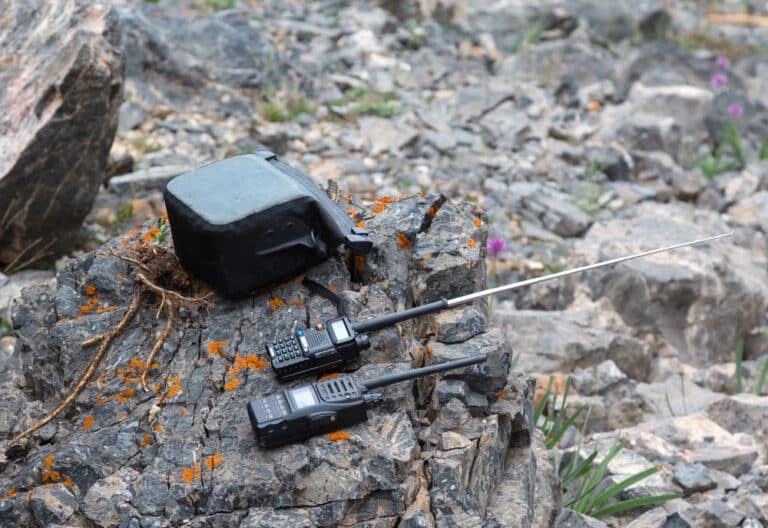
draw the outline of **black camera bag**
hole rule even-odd
[[[262,150],[212,163],[178,176],[167,184],[164,196],[177,256],[186,268],[212,285],[218,293],[231,297],[243,296],[290,279],[333,254],[342,242],[354,255],[365,255],[373,246],[366,232],[356,227],[354,223],[310,178],[278,160],[273,152]]]

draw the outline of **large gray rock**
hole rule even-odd
[[[678,249],[580,275],[577,279],[586,283],[595,298],[608,297],[627,325],[659,334],[674,348],[683,362],[694,365],[705,365],[725,362],[732,359],[738,340],[758,324],[768,307],[768,256],[738,246],[726,238],[708,244]],[[661,204],[645,202],[629,209],[621,217],[594,224],[583,240],[576,244],[577,262],[590,263],[667,245],[727,232],[728,228],[716,213],[697,209],[684,204]]]
[[[486,332],[469,317],[463,330],[454,329],[449,344],[432,341],[433,355],[423,354],[433,326],[408,323],[372,335],[375,345],[362,359],[363,367],[353,374],[358,380],[411,367],[411,361],[436,363],[473,350],[489,353],[495,368],[468,369],[439,379],[433,395],[428,384],[403,383],[383,388],[384,400],[369,411],[369,421],[346,430],[348,437],[317,436],[305,442],[271,450],[258,449],[245,410],[246,401],[286,387],[276,382],[263,357],[263,343],[307,323],[322,321],[336,314],[328,301],[311,295],[296,282],[241,301],[218,299],[208,310],[182,309],[179,323],[156,357],[157,368],[150,371],[150,392],[141,391],[137,368],[164,322],[156,320],[154,303],[149,303],[110,347],[93,382],[85,388],[71,409],[0,459],[0,524],[11,526],[57,523],[78,526],[150,525],[292,526],[449,526],[491,522],[495,510],[488,505],[509,502],[508,469],[518,466],[547,488],[543,501],[531,494],[522,501],[519,515],[532,510],[543,518],[554,518],[559,512],[551,470],[537,471],[539,453],[531,449],[533,380],[506,373],[510,358],[500,330]],[[108,255],[109,247],[121,252],[134,247],[153,224],[147,224],[142,231],[113,240],[105,247],[69,263],[54,288],[39,285],[28,290],[13,313],[20,341],[0,378],[0,437],[9,438],[53,407],[93,352],[78,342],[103,331],[121,316],[132,291],[132,266]],[[398,267],[373,266],[364,284],[353,285],[341,260],[334,258],[307,272],[318,283],[333,285],[345,300],[352,319],[411,304],[405,295],[419,284],[432,284],[444,269],[478,283],[484,278],[484,243],[473,252],[463,252],[469,234],[484,242],[485,227],[476,233],[472,210],[461,204],[443,210],[427,223],[434,197],[413,197],[384,207],[369,226],[375,240],[396,239],[412,218],[415,239],[441,239],[450,263],[433,269],[414,267],[402,275]],[[395,263],[408,269],[419,243],[376,256],[378,264]],[[465,384],[465,392],[441,390],[444,385]],[[471,393],[482,396],[463,403],[458,396]],[[432,405],[431,398],[446,398],[444,405]]]
[[[616,313],[598,305],[587,306],[563,311],[549,311],[515,310],[512,303],[505,301],[494,309],[493,318],[504,325],[509,343],[518,358],[518,368],[525,372],[570,372],[577,368],[585,368],[595,366],[609,359],[633,379],[641,380],[647,377],[652,357],[652,348],[644,341],[630,337],[630,329],[626,327]]]
[[[711,419],[732,433],[741,432],[768,439],[768,398],[754,394],[744,393],[725,398],[708,405],[707,412]]]
[[[0,127],[0,220],[0,262],[8,263],[16,259],[20,263],[56,253],[69,246],[90,209],[99,186],[104,179],[108,155],[116,129],[124,72],[123,56],[119,48],[118,16],[108,5],[88,3],[80,0],[7,2],[0,17]]]
[[[123,43],[126,53],[126,92],[131,99],[148,108],[160,106],[212,111],[223,114],[240,111],[253,112],[253,97],[264,93],[265,87],[275,87],[286,72],[284,58],[264,36],[262,26],[246,13],[238,10],[227,10],[211,14],[202,14],[189,9],[181,10],[175,5],[158,5],[143,2],[120,10],[123,33]]]

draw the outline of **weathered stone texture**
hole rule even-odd
[[[0,262],[24,261],[63,249],[69,245],[91,207],[98,188],[104,178],[108,155],[116,129],[124,72],[123,56],[119,46],[118,16],[108,5],[88,3],[80,0],[35,1],[29,2],[12,2],[4,7],[0,22],[0,181]]]

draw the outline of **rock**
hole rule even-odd
[[[631,170],[624,153],[615,148],[608,146],[602,146],[600,147],[586,147],[584,155],[586,160],[590,165],[603,172],[611,181],[624,180],[630,179]]]
[[[682,514],[678,512],[669,513],[662,507],[657,507],[641,515],[628,524],[626,528],[693,528],[696,526],[692,521]]]
[[[728,209],[728,214],[737,222],[747,225],[758,225],[764,232],[768,232],[768,191],[760,191],[739,201]]]
[[[50,283],[54,277],[54,273],[49,271],[35,270],[27,270],[0,277],[0,320],[10,321],[11,317],[11,310],[14,300],[20,297],[23,289],[38,284]]]
[[[748,393],[734,395],[714,402],[707,407],[707,414],[713,420],[731,433],[743,432],[768,440],[768,398]]]
[[[621,371],[612,360],[607,360],[593,367],[586,369],[576,369],[571,376],[574,387],[579,393],[585,395],[602,394],[612,386],[628,379],[626,374]]]
[[[153,167],[110,178],[108,186],[111,191],[118,194],[123,194],[132,195],[144,191],[162,191],[168,182],[176,176],[192,169],[194,167],[173,165],[175,166],[169,166]]]
[[[337,315],[329,302],[307,292],[299,283],[289,283],[245,300],[219,299],[205,311],[183,308],[166,344],[160,348],[149,376],[150,392],[141,391],[137,369],[163,325],[148,302],[108,350],[95,379],[84,388],[74,407],[10,452],[0,477],[0,490],[18,489],[18,494],[0,503],[0,524],[21,525],[73,522],[98,526],[133,525],[139,526],[194,525],[201,516],[212,526],[334,525],[421,526],[438,526],[461,522],[491,523],[489,504],[509,503],[508,471],[524,467],[531,479],[548,484],[548,491],[526,497],[526,505],[543,518],[556,516],[555,477],[544,460],[549,454],[530,449],[533,385],[526,377],[508,374],[510,356],[500,329],[474,335],[459,343],[430,342],[434,349],[429,364],[482,351],[490,355],[491,365],[437,377],[435,393],[419,393],[412,382],[382,388],[383,400],[369,410],[369,421],[347,429],[340,438],[321,436],[273,450],[258,449],[243,406],[247,401],[286,387],[277,383],[262,357],[263,343],[303,325]],[[108,254],[134,247],[154,222],[115,240],[93,253],[68,261],[55,286],[41,285],[26,289],[13,314],[19,338],[12,360],[19,365],[0,374],[1,413],[14,419],[0,421],[0,437],[7,438],[29,425],[59,400],[93,352],[79,344],[118,320],[132,293],[132,266]],[[443,207],[431,223],[422,223],[434,199],[413,198],[386,205],[368,226],[374,240],[395,239],[401,231],[424,241],[424,248],[443,240],[443,248],[450,248],[450,236],[464,244],[471,235],[484,242],[473,252],[451,256],[450,264],[436,269],[462,271],[470,284],[484,282],[485,230],[474,225],[471,207],[460,204]],[[402,276],[396,266],[374,268],[364,283],[353,288],[342,260],[335,257],[309,271],[313,280],[337,287],[353,320],[398,305],[412,305],[407,293],[432,280],[433,269],[411,267],[419,242],[385,257],[406,269]],[[433,336],[430,324],[407,323],[371,334],[375,345],[353,376],[360,380],[411,367],[410,342],[425,343]],[[463,330],[457,320],[456,334],[470,335],[475,324],[470,316]],[[477,417],[457,397],[465,394]],[[282,298],[285,304],[276,308],[268,301]],[[29,493],[42,499],[27,502]]]
[[[495,199],[506,203],[508,207],[518,210],[520,215],[525,219],[532,221],[561,236],[572,237],[581,235],[592,223],[592,219],[576,206],[568,196],[537,183],[526,183],[520,182],[509,185],[506,194],[495,196]]]
[[[672,375],[662,382],[650,383],[638,383],[635,390],[642,398],[643,405],[657,416],[676,416],[699,413],[703,411],[712,403],[724,398],[724,395],[711,391],[680,375]]]
[[[171,6],[142,3],[121,8],[120,13],[126,57],[126,90],[131,100],[141,101],[143,108],[169,107],[178,109],[205,110],[223,114],[239,111],[253,112],[251,96],[266,86],[276,86],[285,71],[283,58],[264,36],[262,28],[244,12],[236,10],[228,10],[209,15],[202,15],[191,11],[180,11]],[[298,60],[293,67],[301,68],[303,61]]]
[[[571,371],[577,367],[585,368],[600,364],[608,359],[613,360],[618,367],[633,379],[641,380],[647,377],[652,355],[651,347],[647,343],[627,336],[629,331],[617,315],[596,305],[565,311],[545,311],[517,310],[508,302],[503,302],[494,311],[494,320],[504,325],[509,344],[519,358],[518,368],[525,372],[542,372]]]
[[[123,56],[120,50],[117,12],[107,6],[63,1],[43,1],[9,3],[0,23],[14,30],[3,32],[0,42],[2,70],[0,74],[0,164],[0,210],[9,212],[0,224],[0,262],[7,263],[17,259],[17,263],[32,261],[69,248],[92,204],[98,189],[104,179],[110,147],[115,133],[123,83]]]
[[[674,463],[681,462],[700,463],[711,469],[721,470],[737,476],[749,471],[758,454],[757,446],[751,444],[746,438],[733,435],[704,416],[698,415],[685,416],[657,419],[643,423],[620,432],[621,437],[627,441],[631,449],[652,461],[660,463]]]
[[[379,117],[371,116],[367,116],[360,119],[359,123],[361,134],[365,137],[371,148],[371,154],[378,154],[384,152],[389,152],[397,154],[402,149],[412,144],[417,140],[419,135],[416,130],[404,124],[397,124],[390,120]]]
[[[618,266],[577,276],[577,280],[586,282],[592,291],[593,298],[608,297],[625,322],[630,326],[647,329],[662,336],[683,362],[693,365],[721,363],[731,358],[738,339],[756,325],[768,305],[768,276],[765,271],[765,257],[737,246],[725,239],[710,244],[684,248],[624,263]],[[594,224],[582,241],[576,244],[575,253],[583,256],[576,262],[589,263],[667,245],[674,241],[682,242],[729,231],[717,214],[680,203],[663,205],[649,202],[643,202],[625,211],[622,217]]]
[[[676,197],[681,200],[695,200],[704,188],[705,184],[704,176],[698,171],[680,171],[671,173],[671,180],[673,191]]]
[[[682,487],[686,496],[715,488],[718,484],[713,478],[710,471],[706,466],[696,463],[681,462],[675,465],[674,478],[675,483]]]
[[[558,519],[557,528],[607,528],[606,524],[599,520],[576,512],[566,508],[562,512]]]

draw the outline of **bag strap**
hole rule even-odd
[[[326,287],[311,279],[304,277],[301,284],[306,287],[310,292],[318,295],[328,300],[334,304],[340,317],[346,317],[347,315],[343,305],[342,300],[338,295]]]

